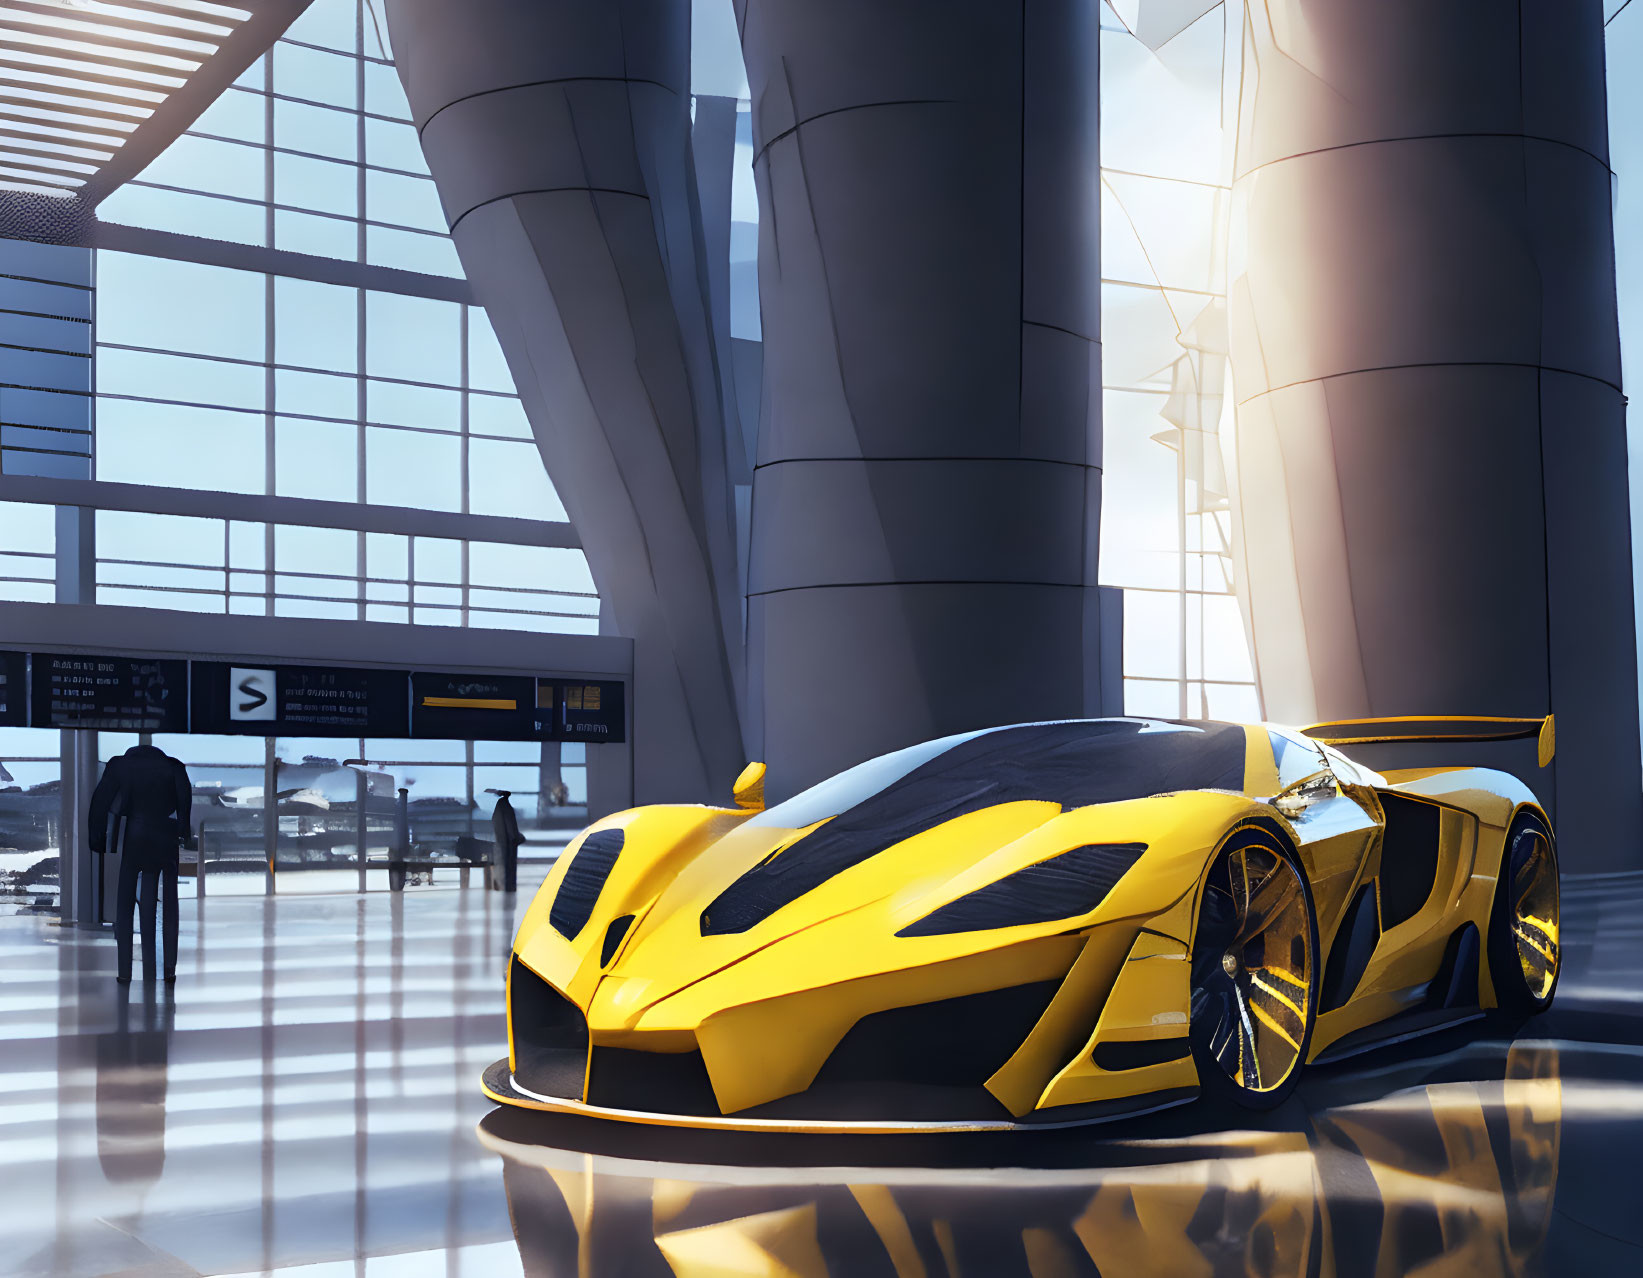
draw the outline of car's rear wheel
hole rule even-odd
[[[1488,947],[1489,965],[1498,1007],[1505,1016],[1520,1017],[1544,1011],[1552,1001],[1560,970],[1560,912],[1559,873],[1554,839],[1541,817],[1527,811],[1519,814],[1508,831],[1491,914]]]
[[[1320,968],[1318,930],[1310,891],[1295,852],[1278,831],[1264,824],[1242,827],[1227,839],[1206,877],[1193,949],[1189,1038],[1204,1094],[1253,1109],[1270,1109],[1281,1103],[1298,1083],[1315,1023]]]

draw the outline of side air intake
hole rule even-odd
[[[1085,845],[1025,867],[942,906],[896,933],[901,937],[931,936],[1033,924],[1079,917],[1095,909],[1146,849],[1146,843]]]

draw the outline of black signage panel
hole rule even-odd
[[[193,732],[231,735],[404,738],[409,735],[408,672],[367,668],[241,664],[193,661]]]
[[[24,726],[27,721],[27,706],[26,653],[3,651],[0,655],[0,726]]]
[[[74,728],[139,732],[184,733],[188,731],[188,662],[181,660],[38,653],[32,653],[31,699],[33,727]]]
[[[542,680],[538,681],[538,722],[547,728],[542,734],[547,739],[569,742],[618,743],[625,741],[625,685],[619,681]]]
[[[526,676],[420,673],[412,674],[412,712],[411,733],[412,737],[470,740],[523,740],[540,739],[536,713],[536,681]]]

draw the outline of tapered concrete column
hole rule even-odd
[[[770,767],[768,791],[777,797],[869,756],[933,736],[1004,722],[1071,716],[1100,710],[1095,579],[1100,464],[1097,5],[1076,0],[1013,0],[957,5],[942,0],[736,0],[753,100],[755,171],[761,206],[760,283],[764,341],[764,400],[754,484],[748,614],[750,730]]]
[[[389,0],[388,13],[397,63],[466,273],[497,332],[550,474],[584,545],[594,579],[618,632],[635,640],[634,791],[640,802],[723,800],[743,760],[733,671],[740,666],[740,613],[717,370],[708,318],[690,143],[689,0],[461,0]]]
[[[1555,806],[1566,869],[1602,869],[1643,864],[1625,430],[1616,320],[1600,0],[1457,0],[1436,6],[1423,0],[1258,0],[1248,5],[1229,297],[1237,424],[1233,477],[1246,602],[1267,714],[1289,722],[1372,714],[1558,715],[1556,771],[1536,772],[1531,753],[1500,751]]]

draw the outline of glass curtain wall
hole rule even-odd
[[[1643,236],[1638,233],[1643,224],[1643,82],[1635,72],[1643,63],[1643,5],[1627,0],[1604,0],[1609,119],[1610,163],[1614,173],[1614,221],[1623,386],[1630,391],[1643,381]],[[1639,654],[1643,659],[1643,443],[1636,428],[1637,413],[1629,414],[1629,449],[1634,588]]]
[[[61,779],[60,734],[50,730],[0,727],[0,915],[21,912],[54,913],[58,907],[60,889],[59,858],[61,843]]]
[[[194,792],[191,825],[198,851],[183,854],[180,895],[197,895],[203,865],[205,895],[388,889],[392,864],[404,859],[407,885],[453,885],[464,873],[483,874],[492,841],[492,815],[499,791],[508,793],[526,841],[520,861],[550,860],[587,820],[586,748],[577,744],[278,738],[155,734],[148,740],[186,764]],[[8,767],[19,782],[0,788],[0,891],[0,909],[10,902],[26,908],[49,892],[54,909],[58,759],[24,759],[21,750],[56,743],[57,733],[0,729],[0,748],[18,756]],[[97,733],[99,766],[139,742],[136,734]],[[408,838],[396,847],[402,801]]]
[[[472,305],[397,77],[379,7],[366,0],[315,0],[291,29],[152,164],[98,207],[108,246],[92,251],[0,241],[0,472],[210,494],[274,500],[256,519],[151,512],[126,499],[75,522],[50,505],[0,501],[0,601],[110,604],[185,611],[587,634],[597,633],[599,601],[483,308]],[[404,788],[412,858],[430,862],[436,882],[490,833],[494,791],[509,790],[531,848],[547,850],[586,820],[586,762],[582,746],[188,737],[155,739],[191,769],[210,892],[383,884]],[[0,892],[19,901],[48,877],[60,820],[60,733],[5,730],[0,740]],[[366,531],[349,506],[436,516],[439,536]],[[104,732],[96,753],[104,761],[137,738]]]
[[[1187,717],[1258,718],[1261,711],[1230,559],[1231,520],[1218,432],[1230,408],[1226,339],[1226,226],[1236,125],[1243,0],[1177,4],[1122,0],[1104,3],[1101,40],[1104,473],[1100,581],[1125,591],[1125,709],[1130,713]]]

